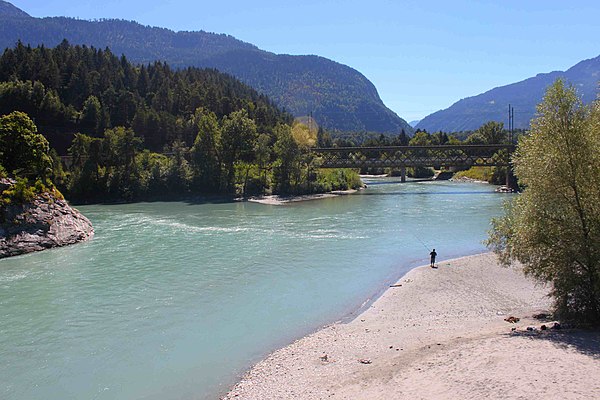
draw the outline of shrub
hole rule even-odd
[[[26,178],[17,178],[16,183],[9,188],[3,191],[1,195],[2,203],[3,206],[13,205],[17,204],[21,204],[32,201],[36,195],[36,186],[31,186]]]

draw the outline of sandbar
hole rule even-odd
[[[277,206],[291,203],[300,202],[330,198],[357,193],[358,190],[352,189],[347,190],[340,190],[314,194],[290,196],[272,195],[268,195],[248,198],[248,201],[267,205],[275,205]]]
[[[492,253],[439,262],[439,268],[419,267],[410,271],[352,321],[331,324],[276,351],[250,369],[224,398],[231,399],[526,399],[537,398],[586,399],[600,398],[600,337],[599,332],[573,329],[553,329],[555,321],[539,318],[550,309],[549,288],[535,283],[523,275],[518,267],[502,268]],[[511,316],[520,319],[515,323],[504,321]]]

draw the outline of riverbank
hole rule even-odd
[[[335,197],[352,194],[357,192],[359,190],[352,189],[346,190],[333,191],[325,193],[320,193],[304,195],[290,196],[271,195],[265,196],[254,197],[248,198],[248,201],[262,204],[271,205],[282,205],[290,203],[296,202],[316,200]]]
[[[310,399],[336,398],[340,399],[439,398],[538,398],[542,397],[591,398],[600,396],[600,385],[596,378],[600,362],[600,335],[596,332],[570,332],[564,329],[541,330],[541,325],[553,326],[554,321],[541,321],[532,317],[549,309],[548,288],[535,285],[517,270],[500,267],[492,253],[441,262],[438,269],[420,267],[412,270],[391,287],[363,313],[347,324],[336,323],[276,351],[253,367],[224,398],[231,399]],[[504,320],[512,315],[520,319],[517,323],[509,323]]]
[[[485,180],[472,178],[465,176],[457,177],[453,177],[449,179],[449,180],[453,182],[466,183],[474,183],[489,184],[489,182]]]

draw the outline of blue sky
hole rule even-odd
[[[408,121],[421,118],[437,110],[446,108],[459,99],[477,94],[492,88],[525,79],[538,73],[566,69],[580,61],[600,55],[600,1],[511,1],[455,1],[321,0],[306,0],[293,2],[265,0],[244,1],[236,0],[204,1],[182,0],[76,0],[47,0],[43,1],[13,0],[13,4],[36,17],[65,15],[84,19],[105,18],[120,18],[176,30],[201,30],[232,35],[239,39],[276,53],[320,55],[355,68],[373,82],[386,105]]]

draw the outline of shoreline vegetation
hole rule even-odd
[[[591,398],[600,393],[600,385],[595,378],[600,356],[600,332],[563,328],[549,316],[549,287],[537,284],[523,275],[519,267],[502,268],[492,252],[439,262],[437,270],[424,266],[409,271],[363,312],[347,323],[333,323],[274,352],[252,367],[223,399],[321,399],[325,398],[352,399],[425,398],[527,398],[554,397],[559,392],[563,398]]]

